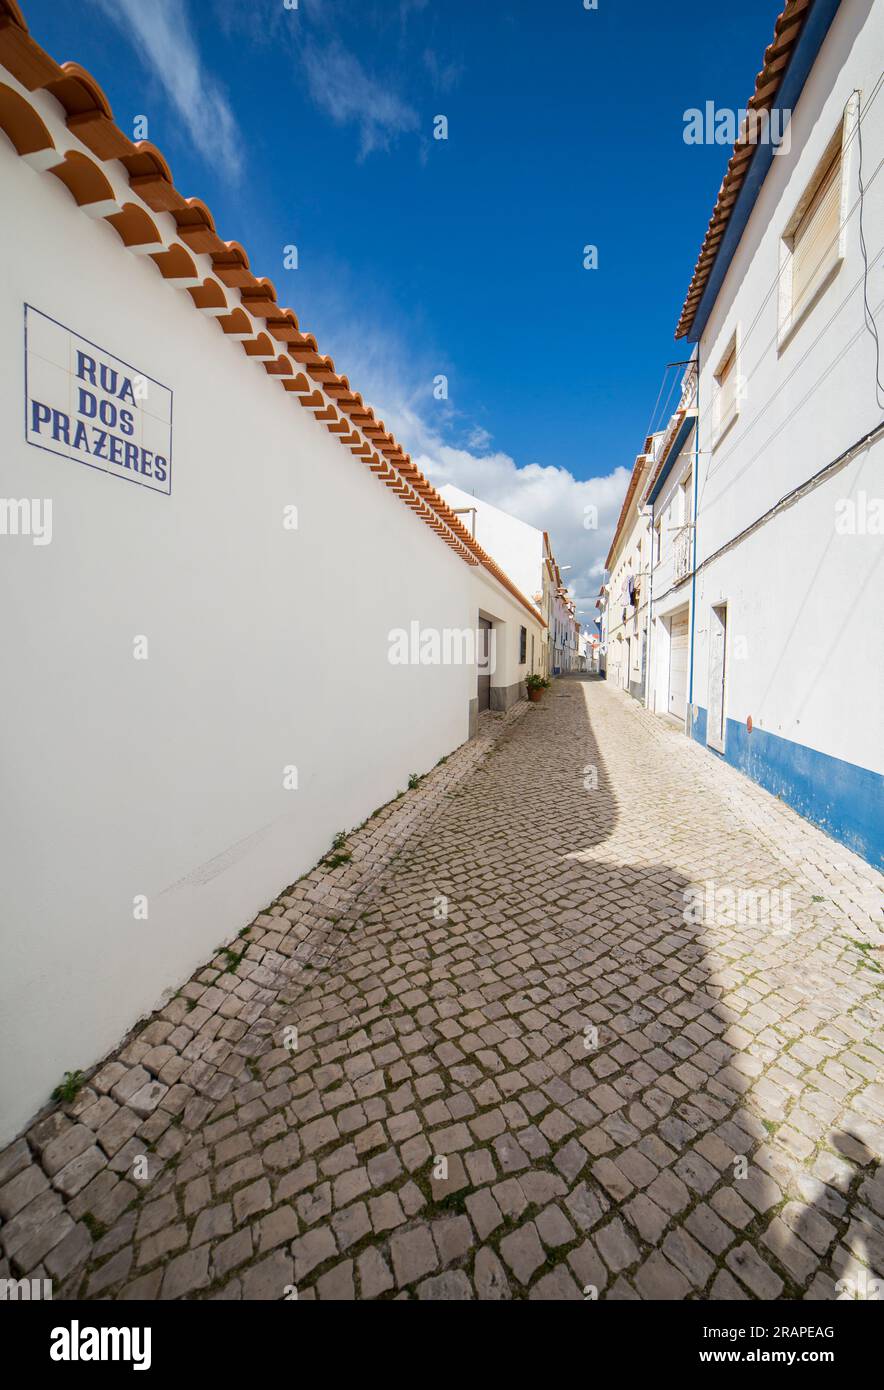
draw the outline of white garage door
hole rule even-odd
[[[689,633],[688,610],[672,616],[670,628],[670,663],[668,712],[682,720],[685,718],[688,665]]]

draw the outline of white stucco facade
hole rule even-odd
[[[460,514],[462,522],[471,530],[479,544],[492,556],[525,596],[538,605],[546,624],[532,650],[529,639],[527,668],[519,674],[522,680],[530,672],[548,675],[569,671],[576,666],[577,638],[574,601],[564,586],[559,565],[553,553],[549,535],[480,498],[452,484],[446,484],[440,490],[448,505]]]
[[[475,539],[500,565],[525,596],[533,600],[542,594],[543,532],[484,500],[451,484],[445,484],[439,491],[454,510],[463,512],[462,520],[467,529],[474,527]]]
[[[654,577],[653,706],[665,712],[669,627],[676,609],[690,617],[685,724],[691,735],[876,864],[881,858],[884,751],[884,645],[880,637],[884,440],[879,432],[884,394],[876,385],[876,351],[864,312],[864,297],[880,327],[884,321],[880,254],[884,237],[884,186],[873,176],[884,154],[884,102],[877,87],[884,56],[884,8],[857,0],[843,0],[819,49],[792,115],[790,143],[772,159],[743,233],[699,336],[699,441],[690,434],[655,504],[655,515],[683,517],[682,485],[689,476],[696,507],[696,561],[669,575],[665,557]],[[835,156],[840,159],[836,231],[818,253],[822,269],[796,318],[790,318],[794,232]],[[722,418],[721,379],[735,351],[736,406]],[[860,198],[858,122],[861,118],[864,195]],[[867,264],[860,244],[860,214],[867,248]]]
[[[645,615],[649,647],[646,699],[649,708],[686,728],[690,660],[689,652],[694,530],[695,375],[692,369],[685,374],[680,408],[657,440],[657,461],[646,483],[643,498],[645,552],[651,557],[647,590],[648,610]]]
[[[648,536],[648,519],[642,503],[642,491],[654,464],[654,439],[649,441],[649,451],[638,456],[635,462],[625,505],[607,558],[606,655],[606,678],[636,698],[643,699],[647,656],[648,575],[650,564],[650,546]]]

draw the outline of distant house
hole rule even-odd
[[[606,613],[607,678],[636,699],[644,700],[646,671],[648,576],[650,560],[650,544],[647,532],[647,520],[642,507],[642,492],[654,464],[656,440],[650,436],[635,462],[606,560],[608,598]]]
[[[693,571],[694,501],[693,489],[696,415],[696,372],[692,366],[685,374],[680,404],[667,426],[658,436],[653,466],[645,480],[641,503],[648,531],[646,548],[650,559],[647,587],[648,607],[645,624],[650,652],[650,670],[646,691],[648,705],[684,728],[687,710],[690,657],[691,576]]]
[[[548,533],[535,528],[488,502],[451,484],[446,484],[440,490],[445,501],[468,528],[475,539],[497,562],[539,609],[546,625],[537,644],[529,649],[527,667],[529,671],[547,675],[558,675],[575,667],[577,646],[576,607],[563,582],[560,569],[553,553]]]

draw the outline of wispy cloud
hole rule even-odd
[[[480,425],[473,425],[469,430],[466,441],[469,448],[474,451],[484,452],[488,452],[492,440],[492,436],[489,431]]]
[[[399,135],[417,130],[419,119],[416,111],[387,85],[369,75],[356,56],[336,39],[325,45],[310,42],[304,46],[303,57],[310,94],[314,102],[339,125],[355,124],[359,130],[361,159],[377,150],[386,150]]]
[[[464,65],[441,59],[433,48],[423,47],[413,29],[422,25],[421,15],[428,9],[428,0],[399,0],[398,4],[365,5],[363,0],[341,0],[333,7],[325,0],[299,0],[298,10],[285,10],[280,2],[256,11],[253,0],[214,0],[214,20],[225,37],[235,36],[253,47],[273,48],[276,62],[296,62],[306,78],[306,94],[317,109],[340,127],[354,127],[358,136],[358,159],[390,150],[401,136],[418,134],[419,158],[426,159],[427,137],[420,138],[421,117],[406,95],[406,81],[422,92],[430,88],[439,93],[448,91],[460,78]],[[355,50],[363,51],[368,44],[384,55],[384,72],[370,72]],[[340,34],[347,33],[352,47],[343,41]]]
[[[399,0],[399,15],[400,23],[405,25],[412,13],[419,13],[427,9],[428,4],[428,0]]]
[[[93,0],[132,42],[144,64],[162,87],[182,121],[193,143],[216,167],[220,164],[231,178],[238,179],[242,168],[242,140],[235,118],[223,89],[205,68],[192,30],[186,0]]]
[[[457,84],[464,72],[464,64],[459,61],[442,62],[437,53],[432,48],[428,48],[423,51],[422,60],[423,64],[430,76],[434,89],[442,93],[448,92]]]

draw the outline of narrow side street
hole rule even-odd
[[[59,1296],[157,1298],[449,1298],[814,1298],[863,1297],[884,1272],[884,1224],[881,952],[869,945],[881,882],[867,866],[607,684],[575,678],[558,682],[541,704],[482,718],[480,738],[347,840],[351,859],[315,870],[250,928],[243,958],[221,955],[90,1081],[66,1115],[57,1108],[0,1158],[0,1205],[15,1269],[60,1280]],[[770,921],[728,921],[725,891],[775,894]],[[685,922],[685,889],[700,887],[705,920]]]

